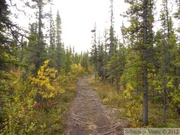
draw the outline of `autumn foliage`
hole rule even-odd
[[[64,93],[64,91],[58,84],[57,88],[55,85],[52,85],[55,83],[57,76],[57,70],[53,69],[55,68],[50,68],[48,67],[49,61],[50,60],[46,60],[43,65],[42,65],[38,71],[38,73],[36,77],[31,77],[31,82],[34,87],[32,88],[37,89],[34,91],[37,91],[42,97],[46,99],[54,97],[58,94],[60,93]]]

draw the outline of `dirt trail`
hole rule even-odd
[[[84,77],[83,77],[78,81],[77,86],[77,94],[73,102],[72,103],[67,117],[68,117],[65,133],[67,135],[123,135],[123,122],[117,119],[115,115],[115,111],[112,109],[107,108],[105,105],[103,105],[96,92],[92,90],[89,84],[88,83],[88,76]]]

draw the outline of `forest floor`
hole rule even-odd
[[[65,125],[65,134],[68,135],[123,135],[123,127],[126,127],[127,123],[126,121],[118,119],[116,116],[116,110],[105,105],[104,105],[96,92],[92,90],[91,86],[89,85],[89,81],[88,81],[90,76],[84,76],[79,79],[77,83],[77,94],[75,98],[71,104],[67,116],[67,121]]]

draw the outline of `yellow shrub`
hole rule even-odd
[[[78,78],[77,77],[82,75],[85,74],[85,70],[84,69],[81,65],[82,64],[73,64],[71,65],[71,69],[70,74],[69,72],[70,77],[74,78]]]
[[[53,69],[55,68],[50,68],[48,67],[49,61],[50,60],[46,60],[42,66],[40,68],[38,72],[38,75],[35,77],[31,77],[32,84],[37,87],[39,94],[44,98],[51,98],[55,96],[59,93],[63,93],[64,91],[61,87],[55,88],[53,84],[54,83],[55,83],[56,76],[57,70]]]

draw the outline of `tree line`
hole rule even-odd
[[[180,110],[179,101],[180,97],[179,93],[180,89],[180,64],[179,66],[180,58],[180,35],[179,31],[180,25],[180,1],[173,1],[173,10],[171,10],[172,3],[167,0],[162,0],[161,3],[162,6],[158,5],[154,0],[124,0],[130,6],[122,16],[128,20],[129,25],[122,24],[121,29],[122,39],[117,38],[115,34],[113,15],[114,10],[113,7],[113,0],[110,0],[111,4],[110,9],[110,27],[104,33],[104,37],[96,37],[96,25],[93,31],[93,42],[91,54],[92,54],[92,60],[94,64],[95,74],[95,78],[104,81],[102,82],[109,81],[114,86],[116,91],[123,91],[122,97],[129,102],[131,102],[141,108],[139,119],[143,121],[147,126],[149,121],[148,118],[149,108],[150,104],[161,104],[163,112],[162,117],[164,124],[171,115],[167,113],[172,109],[175,114],[180,114]],[[160,14],[156,14],[159,7],[160,7]],[[158,16],[158,20],[154,19]],[[156,26],[158,23],[159,27]]]
[[[90,68],[89,57],[88,52],[83,52],[79,54],[75,52],[74,48],[70,47],[65,47],[61,36],[62,32],[61,19],[59,11],[57,11],[55,19],[52,13],[52,6],[51,8],[52,1],[34,0],[20,1],[17,3],[13,1],[1,0],[0,5],[0,132],[3,134],[50,134],[61,133],[63,132],[62,125],[63,123],[62,116],[67,110],[69,103],[75,94],[76,89],[75,84],[78,76],[89,73],[91,69]],[[29,28],[26,32],[12,20],[16,18],[12,15],[13,11],[13,8],[17,9],[17,12],[27,16],[24,10],[17,6],[18,4],[26,6],[24,8],[35,10],[35,14],[31,14],[32,18],[35,18],[33,22],[29,24]],[[45,12],[44,7],[49,5],[49,11]],[[48,22],[48,27],[45,27],[45,22]],[[21,17],[17,19],[20,21]]]
[[[12,21],[11,17],[11,7],[18,8],[10,1],[2,0],[0,3],[0,132],[7,134],[38,134],[48,134],[62,132],[62,126],[57,126],[58,121],[62,120],[59,114],[63,115],[67,109],[68,104],[73,97],[75,90],[74,84],[78,76],[88,73],[92,70],[91,63],[94,64],[95,79],[104,82],[108,82],[115,87],[115,91],[128,103],[127,109],[138,109],[139,118],[148,126],[150,107],[153,104],[157,105],[161,104],[160,110],[163,110],[162,119],[165,124],[172,114],[168,113],[174,111],[173,115],[180,113],[180,76],[180,41],[179,36],[180,28],[179,24],[180,8],[180,2],[177,0],[173,1],[175,7],[173,11],[170,10],[171,4],[168,0],[162,0],[162,6],[158,21],[160,25],[157,29],[155,26],[158,20],[155,20],[156,4],[154,0],[124,0],[130,7],[123,16],[127,18],[129,22],[129,27],[122,23],[121,31],[122,35],[122,39],[117,38],[115,28],[114,30],[113,0],[110,0],[110,27],[104,31],[103,37],[97,37],[96,25],[92,31],[93,37],[93,43],[90,56],[89,52],[78,54],[70,47],[65,47],[61,37],[62,31],[60,14],[58,10],[55,19],[53,18],[51,5],[47,13],[43,10],[46,5],[50,5],[51,1],[44,2],[43,0],[34,0],[20,1],[29,8],[33,8],[36,12],[33,16],[36,17],[35,21],[29,24],[29,28],[25,34],[20,32],[21,28]],[[45,29],[44,24],[45,21],[49,22],[49,27]],[[45,120],[43,115],[49,117],[52,121]],[[56,102],[60,100],[60,104]],[[58,106],[60,109],[55,108]]]

